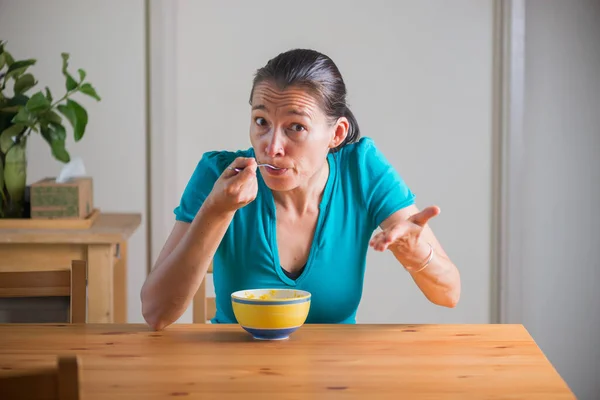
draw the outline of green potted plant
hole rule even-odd
[[[46,86],[44,90],[28,94],[38,83],[33,75],[26,70],[36,63],[36,59],[15,60],[5,48],[6,42],[0,40],[0,218],[23,218],[26,212],[25,199],[27,168],[27,142],[32,132],[40,135],[48,144],[55,159],[63,163],[70,162],[70,156],[65,146],[67,132],[63,117],[69,122],[76,142],[83,138],[88,121],[88,115],[86,109],[71,97],[79,92],[100,101],[100,98],[92,85],[85,81],[86,73],[83,69],[78,69],[78,80],[68,72],[69,53],[62,53],[62,73],[65,78],[65,93],[57,99],[53,98],[50,89]]]

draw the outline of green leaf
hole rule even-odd
[[[49,102],[52,102],[53,98],[50,90],[46,85],[45,89],[46,93],[46,96]]]
[[[66,140],[67,135],[65,127],[61,124],[57,123],[52,123],[51,122],[50,127],[52,137],[52,141],[53,140],[67,141]]]
[[[29,59],[27,60],[17,61],[11,64],[8,69],[6,74],[7,79],[12,78],[16,79],[22,75],[27,70],[29,66],[34,65],[37,61],[34,59]]]
[[[11,121],[13,123],[21,123],[27,125],[29,125],[30,121],[30,115],[26,108],[25,107],[21,107],[19,111],[13,118]]]
[[[67,118],[73,128],[77,125],[77,117],[73,109],[72,109],[66,105],[62,104],[61,104],[57,106],[58,111]]]
[[[24,92],[28,90],[37,84],[33,75],[31,74],[26,74],[18,78],[14,86],[14,90],[15,94],[19,94]]]
[[[11,54],[7,51],[6,51],[2,54],[4,54],[6,64],[9,68],[14,62],[14,59]]]
[[[52,132],[54,132],[50,130],[49,126],[41,126],[41,136],[45,139],[47,143],[51,146],[52,140]]]
[[[69,53],[67,53],[63,52],[62,54],[61,52],[62,62],[62,72],[64,75],[67,71],[69,57]]]
[[[89,96],[94,98],[99,101],[102,99],[100,97],[90,83],[85,83],[80,87],[79,91]]]
[[[66,105],[60,105],[56,108],[68,119],[71,124],[73,128],[75,141],[81,140],[85,132],[86,127],[88,122],[88,118],[87,111],[83,107],[73,100],[69,99]]]
[[[78,84],[77,83],[72,76],[68,73],[66,73],[66,89],[69,91],[71,91],[75,89],[76,88]]]
[[[88,121],[88,116],[87,112],[81,105],[74,101],[69,99],[68,102],[68,106],[74,110],[77,117],[77,125],[74,129],[74,139],[76,142],[81,140],[84,135],[85,131]]]
[[[15,62],[11,64],[7,72],[9,73],[10,72],[21,68],[28,67],[35,64],[37,60],[33,59],[27,59],[29,60],[24,60]]]
[[[61,124],[62,122],[62,118],[55,112],[51,110],[49,110],[44,114],[44,118],[45,118],[50,122]]]
[[[58,124],[62,124],[62,117],[52,110],[48,110],[39,116],[38,120],[39,122],[39,126],[42,130],[48,127],[49,124],[53,123]]]
[[[0,70],[6,65],[6,61],[5,56],[4,54],[0,54]]]
[[[47,128],[43,128],[41,133],[45,140],[49,143],[51,148],[52,154],[56,159],[62,162],[66,163],[70,161],[70,156],[65,146],[66,138],[66,132],[65,128],[61,124],[55,123],[51,123]]]
[[[52,153],[55,158],[59,161],[66,163],[70,162],[70,155],[66,149],[65,146],[65,142],[63,141],[61,142],[53,142],[51,146]]]
[[[86,74],[85,70],[81,69],[78,69],[79,77],[80,77],[80,81],[83,81],[85,79],[86,75]]]
[[[25,126],[21,124],[16,124],[10,126],[0,133],[0,149],[5,155],[9,149],[13,146],[14,142],[13,138],[21,133],[25,128]]]
[[[69,92],[70,91],[74,90],[77,86],[78,85],[74,78],[71,76],[67,70],[68,66],[69,55],[70,54],[62,52],[61,55],[63,61],[62,64],[62,72],[66,79],[66,88]]]
[[[52,105],[41,91],[34,94],[29,100],[26,105],[27,110],[32,113],[37,113],[49,109]]]
[[[24,67],[16,69],[15,69],[8,73],[7,74],[7,79],[11,78],[16,80],[17,79],[26,71],[28,67]]]

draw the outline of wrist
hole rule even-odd
[[[420,272],[428,266],[431,262],[434,256],[434,249],[432,245],[428,242],[421,244],[420,248],[414,255],[413,261],[406,264],[403,264],[406,270],[412,273]]]
[[[204,202],[201,207],[198,213],[202,212],[207,215],[218,218],[228,219],[232,219],[237,209],[231,209],[227,207],[216,199],[213,196],[209,195]]]

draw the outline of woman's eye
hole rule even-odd
[[[291,127],[292,130],[296,132],[301,132],[305,130],[304,126],[303,126],[300,124],[293,124]]]

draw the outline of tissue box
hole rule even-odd
[[[64,183],[56,183],[56,178],[46,178],[31,185],[30,195],[31,219],[85,219],[93,212],[93,183],[91,178],[87,177],[78,177],[70,180]]]

